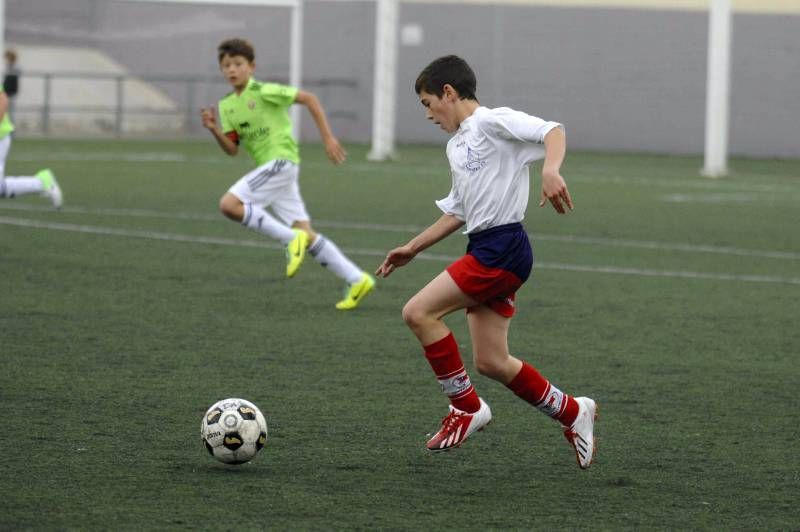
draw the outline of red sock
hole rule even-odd
[[[444,392],[449,398],[453,407],[468,413],[477,412],[480,408],[479,398],[467,374],[460,355],[457,344],[452,333],[440,340],[424,347],[425,356],[432,368]]]
[[[523,362],[521,370],[507,386],[518,396],[549,416],[557,420],[563,425],[568,427],[573,424],[577,416],[579,407],[574,398],[564,393],[548,381],[530,364]]]

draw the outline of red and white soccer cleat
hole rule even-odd
[[[595,453],[595,444],[593,431],[595,421],[597,417],[597,405],[593,399],[585,397],[578,397],[574,399],[579,405],[579,410],[578,415],[572,426],[564,429],[564,434],[568,441],[573,447],[576,453],[577,463],[581,469],[588,469],[591,465],[593,461]]]
[[[487,403],[480,399],[480,409],[474,413],[470,413],[464,412],[455,408],[451,405],[449,406],[450,412],[442,421],[441,429],[428,441],[426,445],[429,450],[436,452],[445,451],[459,446],[473,433],[482,429],[491,422],[492,416],[491,411]]]

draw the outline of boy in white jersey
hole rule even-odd
[[[424,348],[425,355],[450,402],[449,411],[437,433],[426,443],[430,451],[444,451],[459,446],[468,436],[488,425],[492,416],[489,406],[478,396],[465,369],[455,339],[441,318],[459,309],[466,309],[473,348],[474,365],[480,373],[499,381],[523,399],[561,423],[582,470],[590,466],[594,456],[595,401],[586,397],[573,398],[555,387],[531,365],[510,355],[507,341],[516,290],[527,280],[534,260],[527,235],[521,224],[528,201],[530,164],[544,157],[540,207],[548,200],[559,214],[574,207],[560,170],[567,144],[562,125],[506,108],[489,109],[480,105],[475,95],[476,85],[475,75],[464,59],[447,55],[430,63],[416,79],[415,89],[429,119],[453,136],[446,147],[453,181],[449,196],[437,202],[444,215],[405,245],[391,250],[375,274],[386,277],[421,252],[465,225],[469,241],[467,254],[452,264],[406,303],[402,316]]]
[[[13,198],[24,195],[37,194],[48,197],[56,208],[61,207],[63,200],[62,192],[52,172],[48,169],[41,170],[34,176],[27,176],[5,177],[5,165],[10,149],[14,127],[8,115],[9,98],[0,86],[0,198]]]
[[[349,285],[345,297],[335,305],[338,310],[353,310],[374,287],[374,279],[348,259],[332,241],[312,229],[309,216],[299,190],[299,150],[292,133],[292,126],[287,110],[295,102],[307,107],[319,130],[329,159],[335,164],[343,163],[347,155],[331,131],[320,101],[311,92],[273,83],[262,83],[253,79],[255,53],[251,44],[244,39],[228,39],[218,46],[218,57],[221,71],[234,90],[219,101],[219,125],[212,107],[201,110],[202,123],[212,134],[225,154],[236,156],[240,143],[256,162],[257,167],[234,184],[220,200],[220,210],[227,217],[286,245],[287,264],[286,275],[293,278],[308,252],[321,264]],[[266,211],[268,206],[280,221]]]

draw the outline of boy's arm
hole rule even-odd
[[[227,154],[231,156],[234,156],[238,154],[238,147],[237,143],[223,133],[220,129],[217,124],[214,108],[210,107],[201,109],[201,117],[203,126],[207,128],[211,132],[221,149]]]
[[[307,107],[312,117],[316,124],[325,147],[328,158],[335,164],[339,164],[345,161],[347,154],[340,144],[338,140],[333,134],[328,122],[322,105],[317,97],[312,93],[299,89],[295,98],[295,102]]]
[[[465,222],[460,220],[454,216],[449,214],[443,214],[438,220],[406,244],[390,251],[383,262],[378,268],[375,273],[383,278],[387,277],[397,268],[403,266],[408,263],[420,252],[438,242],[463,226]]]
[[[8,105],[9,101],[7,96],[4,91],[0,91],[0,120],[2,120],[6,113],[8,109]]]
[[[566,212],[565,207],[572,210],[574,207],[565,182],[560,173],[560,167],[564,160],[566,151],[566,139],[564,131],[561,127],[554,127],[544,136],[545,156],[542,171],[542,185],[539,206],[543,207],[548,199],[557,212],[562,214]]]

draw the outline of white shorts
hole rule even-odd
[[[256,168],[238,180],[228,191],[246,204],[255,204],[265,208],[269,207],[285,224],[290,225],[297,221],[309,221],[310,218],[300,193],[298,180],[299,174],[299,166],[288,160],[276,159]]]

